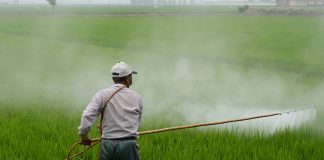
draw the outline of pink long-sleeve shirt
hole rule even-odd
[[[104,89],[95,94],[92,100],[83,112],[79,128],[79,134],[82,135],[88,134],[90,128],[95,122],[97,118],[100,114],[105,105],[107,105],[104,112],[104,116],[102,124],[103,133],[102,134],[102,138],[111,139],[130,137],[137,137],[138,133],[137,131],[139,127],[142,115],[143,110],[143,106],[141,98],[139,94],[132,90],[126,87],[117,92],[109,102],[107,103],[109,97],[119,88],[123,86],[122,84],[116,84],[109,88]]]

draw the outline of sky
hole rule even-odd
[[[130,0],[57,0],[57,3],[60,4],[64,3],[67,4],[75,3],[76,4],[87,4],[91,2],[92,3],[120,3],[122,4],[129,3]],[[45,0],[0,0],[0,2],[11,3],[18,3],[16,2],[23,4],[47,4],[47,1]]]
[[[90,4],[88,3],[95,4],[130,4],[130,1],[132,0],[57,0],[57,3],[60,4]],[[24,4],[47,4],[47,1],[45,0],[0,0],[0,3],[7,3],[11,4],[15,3]],[[244,2],[248,2],[248,0],[193,0],[195,4],[196,3],[197,4],[201,2],[206,4],[215,2],[216,3],[227,3],[234,2],[232,3]],[[261,1],[259,0],[253,0],[256,2]],[[187,3],[191,2],[191,0],[186,0],[189,2]],[[272,0],[273,2],[275,1],[273,0]]]

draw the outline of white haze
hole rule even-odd
[[[157,70],[157,74],[151,73],[143,73],[136,78],[138,82],[135,86],[143,95],[146,106],[145,113],[149,117],[160,117],[162,112],[164,118],[176,124],[189,124],[221,121],[282,112],[295,109],[306,107],[310,104],[322,104],[321,98],[323,86],[318,86],[322,89],[314,90],[305,90],[301,88],[295,87],[299,85],[297,82],[284,80],[274,73],[270,74],[257,72],[243,73],[237,70],[232,69],[224,64],[206,64],[185,58],[181,58],[173,64],[168,62],[169,70]],[[245,128],[259,129],[273,132],[274,130],[289,127],[298,127],[305,123],[310,122],[315,119],[316,113],[316,109],[306,110],[284,115],[238,123],[226,126]],[[175,117],[182,117],[181,122],[177,121]],[[156,78],[158,82],[154,80]]]
[[[180,49],[177,55],[161,54],[164,48],[157,48],[156,53],[152,50],[148,52],[144,51],[134,51],[129,48],[122,50],[67,42],[54,42],[58,45],[48,53],[37,52],[42,46],[42,42],[47,40],[34,38],[28,39],[21,38],[19,44],[24,46],[19,56],[5,59],[3,63],[13,67],[12,71],[2,74],[2,82],[7,85],[1,85],[1,101],[18,98],[23,101],[36,100],[33,98],[48,98],[52,101],[66,100],[78,106],[77,110],[82,110],[96,92],[102,88],[109,87],[112,83],[110,77],[110,69],[113,64],[119,61],[125,61],[138,71],[139,75],[134,76],[134,84],[131,88],[137,91],[143,96],[144,106],[144,125],[152,119],[162,119],[173,125],[212,122],[287,111],[315,104],[318,112],[323,109],[324,83],[319,83],[315,86],[306,87],[297,80],[298,75],[283,76],[279,73],[256,68],[243,69],[213,55],[207,56],[199,53],[187,54],[188,50],[179,48],[187,43],[172,47]],[[287,127],[297,127],[316,118],[316,110],[308,110],[275,117],[237,123],[234,127],[262,129],[273,132],[274,130]],[[226,46],[220,46],[217,52],[227,52]],[[6,49],[2,51],[3,56],[11,57],[11,53],[6,53]],[[51,29],[60,31],[60,23]],[[17,57],[22,57],[20,61]]]
[[[140,73],[134,76],[134,84],[132,88],[140,93],[143,97],[145,107],[144,116],[144,123],[149,123],[149,119],[161,117],[173,125],[212,122],[281,112],[293,109],[297,109],[312,104],[322,104],[324,85],[319,85],[313,89],[298,88],[299,84],[292,79],[285,80],[275,73],[265,73],[257,71],[242,72],[225,64],[213,64],[205,63],[203,60],[179,57],[173,57],[169,62],[158,55],[156,60],[151,57],[145,58],[146,54],[137,58],[124,56],[110,60],[106,63],[101,58],[87,59],[77,59],[77,54],[66,53],[64,56],[53,60],[60,60],[56,63],[63,66],[69,63],[78,63],[77,68],[73,68],[71,72],[64,73],[63,77],[59,76],[62,73],[53,73],[45,74],[37,69],[31,72],[37,63],[30,59],[18,72],[8,77],[11,81],[10,84],[14,84],[18,88],[20,99],[30,100],[35,101],[30,96],[48,98],[55,101],[66,100],[82,108],[88,103],[97,90],[110,86],[112,82],[109,75],[110,67],[116,62],[124,60]],[[297,127],[301,125],[300,121],[307,122],[315,118],[315,114],[306,112],[300,112],[278,117],[268,118],[241,123],[237,123],[237,126],[247,128],[265,129],[270,131],[288,126]],[[74,47],[82,47],[77,45],[71,44]],[[163,62],[155,62],[160,60]],[[68,52],[68,49],[63,52]]]

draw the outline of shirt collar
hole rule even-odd
[[[118,83],[119,84],[115,84],[112,86],[117,87],[121,87],[125,86],[125,85]]]

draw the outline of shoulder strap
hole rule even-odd
[[[121,86],[121,87],[114,91],[110,97],[108,98],[107,102],[103,108],[101,112],[101,114],[100,123],[98,127],[99,129],[100,134],[102,134],[102,125],[105,109],[106,107],[115,94],[127,86]]]

